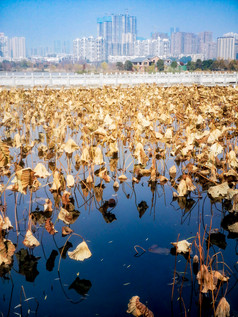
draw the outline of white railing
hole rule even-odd
[[[207,73],[203,72],[181,73],[157,73],[153,74],[143,73],[135,73],[93,74],[57,73],[28,73],[0,72],[0,86],[7,87],[16,87],[20,86],[29,87],[39,86],[60,87],[64,86],[67,87],[79,86],[90,87],[98,87],[106,85],[110,85],[114,86],[121,85],[136,85],[144,83],[149,84],[156,84],[166,86],[177,85],[181,84],[188,85],[192,85],[194,84],[210,86],[219,85],[232,85],[234,86],[238,84],[238,73],[235,72],[231,73],[217,72]]]

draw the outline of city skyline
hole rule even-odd
[[[213,0],[195,1],[181,0],[179,3],[173,0],[169,1],[131,1],[127,2],[123,0],[119,2],[111,1],[74,1],[76,0],[64,1],[60,0],[55,3],[52,1],[38,0],[40,1],[26,0],[17,1],[13,0],[8,0],[0,3],[0,31],[5,33],[9,37],[13,37],[17,36],[26,38],[26,45],[29,49],[33,47],[46,46],[51,46],[55,40],[63,41],[67,40],[71,42],[76,38],[87,36],[97,36],[97,18],[114,13],[115,14],[125,14],[127,11],[129,15],[137,16],[137,35],[142,37],[149,38],[152,32],[165,32],[169,33],[171,27],[179,27],[180,31],[191,32],[198,33],[205,30],[213,32],[214,40],[225,33],[230,32],[237,32],[238,26],[238,1],[233,1]]]

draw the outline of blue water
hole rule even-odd
[[[172,306],[171,301],[172,284],[175,265],[175,256],[169,253],[152,253],[147,250],[153,245],[163,248],[171,249],[171,242],[176,242],[179,234],[179,240],[187,239],[196,236],[201,221],[201,234],[204,230],[203,224],[209,227],[211,218],[211,207],[213,211],[212,229],[217,228],[227,236],[227,232],[222,229],[220,225],[223,216],[220,210],[221,204],[212,205],[206,194],[202,199],[194,198],[193,209],[185,214],[176,201],[172,201],[172,193],[168,185],[163,186],[158,184],[153,195],[148,184],[148,177],[143,177],[139,184],[132,185],[131,180],[121,184],[119,190],[115,193],[111,184],[106,184],[103,194],[103,202],[112,198],[117,202],[115,208],[109,208],[117,219],[108,224],[99,210],[95,206],[95,200],[91,199],[79,209],[80,215],[74,224],[70,225],[74,232],[80,234],[86,241],[92,253],[92,257],[81,262],[71,260],[68,256],[61,260],[59,272],[58,267],[60,256],[59,248],[63,246],[67,238],[61,236],[62,221],[57,221],[58,209],[54,210],[52,219],[58,232],[52,237],[42,226],[36,225],[34,235],[40,241],[41,245],[32,250],[28,251],[30,255],[31,281],[27,281],[25,276],[19,273],[19,266],[15,254],[12,270],[6,276],[1,278],[1,289],[0,310],[4,316],[14,316],[18,314],[35,316],[129,316],[126,312],[129,300],[133,295],[138,295],[142,303],[146,304],[153,312],[155,316],[184,315],[184,307],[178,299],[182,276],[186,266],[186,259],[181,255],[177,256],[176,270],[181,278],[176,281]],[[227,246],[222,252],[225,262],[233,271],[228,286],[228,291],[226,297],[231,306],[232,313],[238,311],[237,294],[237,268],[235,264],[237,260],[236,240],[226,238]],[[182,294],[187,312],[194,316],[198,314],[198,285],[194,274],[191,282],[191,273],[188,265],[182,290]],[[7,237],[17,244],[17,250],[26,249],[22,243],[24,237],[26,223],[23,218],[23,214],[27,216],[29,205],[29,195],[26,195],[17,208],[18,220],[22,231],[19,235],[17,240],[16,232],[10,231]],[[17,194],[6,190],[7,213],[14,225],[14,198]],[[81,295],[74,289],[69,287],[74,281],[79,279],[90,285],[87,294]],[[36,197],[48,197],[53,201],[51,193],[42,189],[33,194],[33,202]],[[80,207],[84,202],[82,196],[81,189],[76,189],[73,195],[77,209],[76,197]],[[146,201],[148,208],[143,215],[139,218],[138,206],[141,201]],[[69,250],[73,250],[82,240],[75,235],[68,240],[73,244]],[[53,250],[54,265],[48,265],[52,271],[47,270],[46,264]],[[42,211],[42,204],[32,203],[32,211],[38,207]],[[147,251],[137,248],[139,255],[135,253],[134,245],[142,246]],[[211,254],[219,251],[219,247],[215,246],[209,250]],[[220,290],[220,295],[226,291],[226,282]],[[196,253],[195,247],[192,255]],[[224,271],[229,271],[226,266]]]

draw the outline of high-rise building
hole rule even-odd
[[[185,55],[193,54],[197,54],[198,52],[198,38],[196,34],[192,33],[183,32],[183,39],[184,45],[182,54],[183,53]]]
[[[8,54],[9,56],[8,51],[8,37],[3,34],[5,33],[0,33],[0,58],[5,58],[9,57]]]
[[[226,36],[228,37],[218,37],[217,40],[217,58],[226,60],[235,59],[235,38],[231,36]]]
[[[111,16],[106,16],[102,18],[97,18],[97,35],[102,37],[106,40],[107,46],[108,55],[120,56],[121,55],[134,55],[134,44],[136,40],[137,32],[137,24],[135,16],[131,16],[127,14],[123,15],[116,15],[112,14]]]
[[[26,58],[26,54],[25,39],[24,37],[14,37],[10,39],[9,40],[9,56],[13,59],[17,60]]]
[[[171,56],[177,57],[181,54],[183,54],[184,50],[184,32],[173,32],[171,35]]]
[[[83,60],[88,60],[91,62],[96,62],[105,61],[107,57],[106,54],[106,47],[104,38],[100,37],[95,38],[91,36],[91,37],[86,38],[86,37],[75,39],[73,42],[73,50],[74,58],[78,60],[82,59]]]

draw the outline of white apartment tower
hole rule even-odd
[[[14,37],[10,39],[9,40],[9,57],[10,57],[14,60],[18,60],[26,58],[26,54],[25,39],[24,37]]]
[[[8,58],[8,37],[3,34],[5,33],[0,33],[0,58]]]
[[[235,59],[235,39],[234,37],[230,37],[226,36],[228,37],[218,37],[217,40],[217,58],[219,59],[230,60]]]
[[[78,60],[82,59],[84,60],[88,60],[91,62],[100,62],[106,60],[106,49],[105,40],[101,37],[93,38],[95,37],[89,36],[91,37],[86,37],[75,39],[73,42],[73,50],[74,58]]]

